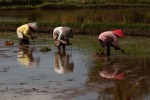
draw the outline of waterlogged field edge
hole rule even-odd
[[[130,55],[132,57],[150,57],[149,52],[150,54],[150,48],[147,47],[150,47],[150,38],[148,37],[140,37],[126,36],[126,38],[125,39],[119,38],[119,44],[121,48],[125,50],[125,54],[122,53],[122,52],[114,50],[114,48],[111,48],[112,54],[117,54],[127,56],[125,55]],[[93,52],[93,54],[98,51],[101,51],[102,49],[99,42],[97,38],[99,36],[97,35],[83,35],[75,34],[74,38],[70,40],[73,45],[71,45],[78,48],[82,48]],[[37,33],[33,34],[38,37],[38,38],[34,40],[30,40],[31,44],[38,45],[43,45],[43,46],[47,45],[49,46],[54,45],[53,43],[52,34]],[[4,43],[0,45],[3,46],[4,46],[5,41],[9,40],[14,42],[15,45],[18,45],[18,42],[17,37],[15,32],[1,32],[0,34],[0,38],[3,42]]]

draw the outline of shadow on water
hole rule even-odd
[[[0,88],[0,96],[1,100],[9,100],[9,98],[23,100],[27,99],[30,100],[36,100],[40,99],[45,100],[54,100],[52,99],[59,100],[149,100],[150,72],[149,66],[150,66],[149,62],[149,58],[141,58],[131,57],[127,55],[119,54],[121,55],[113,55],[109,57],[99,57],[93,56],[93,52],[86,50],[82,48],[72,47],[67,48],[66,51],[57,51],[55,47],[51,47],[52,51],[44,53],[40,52],[40,48],[43,46],[33,46],[19,47],[15,46],[13,47],[1,47],[0,56],[0,71]],[[4,55],[8,57],[4,57]],[[5,69],[6,71],[2,71]]]

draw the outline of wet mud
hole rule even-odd
[[[0,99],[3,100],[64,100],[148,100],[149,96],[150,77],[149,66],[150,66],[148,58],[131,58],[130,56],[122,54],[116,54],[109,57],[105,57],[93,56],[94,53],[88,50],[78,48],[74,46],[66,48],[66,51],[59,51],[52,45],[48,45],[52,50],[45,52],[41,52],[40,49],[46,46],[41,45],[19,46],[15,44],[14,46],[1,46],[0,53]]]
[[[91,64],[87,60],[89,57],[82,51],[78,51],[75,49],[69,48],[65,51],[60,51],[60,52],[54,47],[49,47],[53,50],[45,52],[40,51],[43,46],[38,45],[31,46],[33,45],[27,46],[18,46],[14,45],[16,46],[2,46],[0,52],[0,78],[0,96],[1,100],[8,100],[9,98],[24,100],[28,99],[29,97],[29,100],[36,100],[41,98],[44,100],[56,99],[57,100],[66,100],[66,98],[71,98],[76,91],[81,91],[79,90],[85,91],[85,88],[84,83],[86,82],[87,76],[87,67],[85,67]],[[87,59],[83,59],[86,57]]]

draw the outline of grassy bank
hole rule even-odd
[[[35,8],[46,9],[61,9],[59,8],[63,9],[61,8],[67,9],[65,8],[69,9],[67,8],[72,9],[73,9],[76,8],[74,9],[81,8],[92,8],[97,9],[102,8],[107,9],[105,8],[110,9],[108,8],[112,9],[123,8],[121,9],[132,8],[150,8],[150,5],[148,4],[54,4],[49,3],[45,4],[39,5]]]
[[[119,38],[119,46],[123,49],[125,50],[125,54],[124,55],[121,51],[117,50],[117,51],[113,48],[111,46],[111,51],[112,55],[116,55],[117,54],[119,55],[130,56],[130,58],[145,58],[150,57],[150,55],[148,55],[150,51],[150,49],[148,48],[150,45],[150,38],[148,37],[138,37],[130,36],[126,36],[126,38],[125,39]],[[72,40],[73,45],[78,46],[76,47],[81,47],[85,49],[92,50],[94,55],[94,52],[98,51],[102,51],[102,49],[99,42],[97,38],[99,36],[94,35],[96,36],[84,35],[76,35]]]
[[[88,8],[95,9],[120,9],[135,8],[133,9],[140,8],[150,8],[150,5],[148,4],[95,4],[97,5],[93,4],[92,5],[90,4],[91,5],[76,4],[59,4],[45,3],[47,4],[42,4],[34,6],[30,5],[22,6],[18,5],[14,5],[10,6],[11,5],[7,6],[0,6],[0,9],[3,10],[7,10],[11,9],[10,10],[14,9],[16,10],[25,9],[29,9],[27,10],[32,9],[84,9]]]
[[[122,52],[114,50],[114,48],[111,48],[112,55],[113,54],[117,54],[127,56],[139,58],[142,57],[140,58],[146,57],[150,57],[150,55],[148,55],[150,51],[150,47],[149,49],[150,43],[150,38],[148,37],[136,37],[126,36],[126,38],[125,39],[119,38],[119,44],[121,48],[125,50],[125,54],[122,53]],[[97,51],[102,50],[102,49],[99,42],[97,38],[99,36],[95,35],[83,35],[75,34],[73,39],[70,39],[70,42],[73,44],[72,47],[76,47],[78,51],[79,50],[87,50],[93,52],[93,54]],[[36,34],[33,34],[38,38],[34,40],[30,40],[31,45],[47,45],[51,46],[52,44],[54,47],[52,36],[52,34],[47,34],[40,33]],[[1,41],[4,41],[4,43],[0,45],[3,46],[6,40],[10,40],[13,41],[15,45],[18,45],[17,34],[14,32],[0,32],[0,37]]]
[[[121,28],[124,32],[126,36],[150,36],[150,25],[148,24],[140,24],[124,23],[56,23],[42,22],[38,22],[39,26],[39,31],[37,32],[42,33],[51,34],[54,28],[60,26],[67,26],[72,28],[75,34],[93,35],[97,35],[102,32],[104,31],[117,29]],[[15,32],[17,28],[18,27],[23,24],[25,23],[29,23],[26,21],[22,21],[24,22],[0,22],[0,30],[1,32],[12,31],[10,32]]]
[[[22,7],[27,7],[27,6],[29,7],[40,8],[38,7],[43,8],[75,8],[73,7],[77,8],[80,7],[78,8],[87,7],[93,7],[91,8],[95,7],[99,8],[104,7],[113,7],[117,8],[120,7],[118,8],[130,7],[134,8],[139,7],[149,7],[150,1],[148,0],[35,0],[37,1],[33,0],[1,0],[0,3],[0,7],[7,7],[5,8],[11,7],[15,7],[13,6],[19,7],[17,6]]]

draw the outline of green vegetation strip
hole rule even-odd
[[[111,48],[112,55],[113,54],[118,54],[133,57],[150,57],[149,52],[150,54],[150,38],[148,37],[135,37],[127,36],[125,39],[119,38],[119,44],[121,48],[125,50],[125,54],[122,53],[122,52],[114,50],[114,48]],[[99,36],[97,35],[80,35],[76,34],[73,39],[70,39],[71,44],[72,42],[72,47],[77,47],[78,49],[76,50],[84,49],[93,52],[93,54],[98,51],[101,51],[102,49],[99,42],[97,38]],[[39,33],[37,34],[33,34],[38,37],[36,38],[38,39],[30,40],[31,45],[32,44],[38,45],[42,45],[41,51],[47,51],[52,49],[47,47],[51,47],[52,44],[54,47],[52,36],[52,34],[47,34]],[[18,41],[16,37],[18,35],[14,32],[0,32],[0,38],[3,42],[4,40],[3,46],[6,40],[8,40],[13,41],[16,46],[18,43]]]
[[[110,7],[114,6],[116,8],[120,7],[122,8],[127,7],[131,7],[135,8],[136,6],[141,7],[149,7],[150,1],[148,0],[0,0],[0,7],[5,7],[18,6],[33,7],[50,8],[63,8],[70,7],[68,8],[77,7],[75,8],[80,7],[90,7],[94,6],[101,7],[105,6]]]
[[[54,27],[63,26],[67,26],[72,28],[75,32],[75,33],[80,34],[96,34],[94,35],[101,34],[99,33],[105,31],[109,30],[112,30],[121,28],[124,31],[125,35],[132,36],[150,36],[150,24],[146,24],[132,23],[62,23],[54,22],[56,23],[46,22],[38,22],[40,28],[39,32],[52,33],[52,32],[54,28]],[[0,31],[16,31],[16,28],[23,24],[28,23],[28,21],[23,21],[19,22],[18,20],[18,22],[14,21],[3,21],[5,22],[0,22]]]
[[[64,23],[52,22],[54,23],[48,22],[38,22],[39,26],[51,26],[56,27],[60,25],[64,26],[68,26],[76,28],[92,28],[96,29],[103,28],[115,28],[113,27],[118,28],[138,28],[146,30],[150,30],[149,27],[150,29],[150,24],[146,24],[132,23],[110,23],[112,22],[108,23],[110,22],[106,23],[70,23],[72,22],[68,23]],[[19,26],[23,24],[28,23],[28,21],[23,21],[21,22],[17,21],[19,22],[13,21],[6,21],[2,22],[1,20],[0,25],[4,25],[2,26],[6,25]]]

